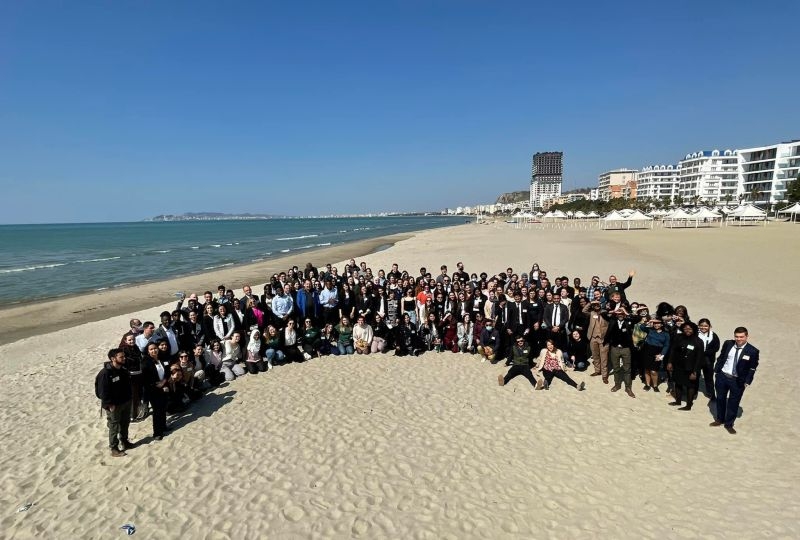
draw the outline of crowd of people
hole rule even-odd
[[[128,439],[129,423],[152,417],[154,438],[160,441],[169,429],[166,415],[183,412],[211,388],[243,376],[260,375],[288,362],[302,362],[331,355],[363,355],[392,353],[396,356],[417,356],[425,352],[472,354],[483,362],[504,362],[510,370],[497,378],[501,387],[520,374],[537,390],[549,390],[555,378],[582,392],[587,386],[574,380],[568,372],[588,371],[607,385],[613,376],[612,393],[622,390],[634,399],[633,380],[640,379],[644,391],[658,393],[663,385],[671,405],[689,411],[701,391],[716,405],[713,426],[723,425],[732,434],[743,390],[752,382],[759,358],[759,350],[747,342],[747,330],[740,326],[723,345],[706,317],[693,322],[686,306],[660,302],[653,310],[628,296],[635,274],[632,270],[624,282],[611,275],[606,282],[594,275],[586,286],[580,278],[551,277],[535,263],[528,272],[517,273],[511,267],[495,275],[467,273],[460,261],[452,274],[444,264],[435,276],[422,267],[416,276],[394,264],[389,271],[372,269],[351,259],[341,274],[335,266],[294,268],[272,276],[260,295],[244,284],[240,299],[225,285],[201,294],[181,294],[174,310],[161,312],[158,323],[134,319],[96,378],[96,394],[107,414],[111,455],[120,456],[136,445]]]

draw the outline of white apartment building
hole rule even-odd
[[[739,172],[739,156],[736,150],[728,150],[720,151],[716,149],[712,151],[701,151],[689,154],[679,163],[679,188],[678,193],[685,202],[696,201],[711,204],[731,202],[736,202],[741,191]]]
[[[671,203],[678,194],[680,167],[671,165],[651,165],[643,168],[637,175],[637,198],[646,198],[659,199],[666,202]]]
[[[785,200],[785,193],[788,181],[795,180],[800,172],[800,139],[788,142],[759,147],[743,149],[738,151],[739,161],[739,172],[741,183],[741,193],[744,201],[763,206],[769,211],[775,204]]]
[[[598,178],[598,199],[606,201],[620,197],[637,198],[636,182],[637,170],[623,168],[602,173]]]

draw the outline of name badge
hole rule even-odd
[[[599,315],[593,315],[594,320],[595,319],[599,319]]]
[[[748,355],[743,355],[742,358],[742,360],[749,360],[750,358],[750,356]]]
[[[522,311],[523,313],[527,313],[528,311],[527,309],[523,309]]]
[[[691,345],[687,345],[687,349],[690,350],[694,350],[695,346],[694,348],[694,345],[689,344]]]
[[[622,328],[621,331],[623,332],[627,332],[627,329],[626,328]]]
[[[118,376],[112,378],[112,382],[118,382],[120,379],[120,377]]]

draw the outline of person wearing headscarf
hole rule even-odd
[[[262,352],[263,344],[260,332],[258,329],[254,329],[250,333],[248,342],[246,348],[246,353],[245,366],[250,374],[255,374],[267,371],[267,366],[264,361]]]

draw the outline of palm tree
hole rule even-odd
[[[759,191],[758,190],[754,185],[749,194],[751,202],[756,203],[759,195]]]
[[[730,203],[733,197],[732,196],[729,192],[728,194],[726,194],[724,198],[725,204],[725,206],[728,206]]]

